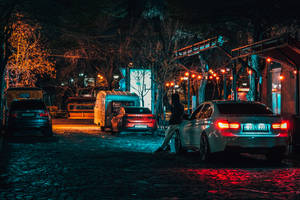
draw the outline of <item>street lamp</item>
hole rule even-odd
[[[120,76],[116,74],[114,75],[113,76],[114,79],[118,79],[119,77]]]

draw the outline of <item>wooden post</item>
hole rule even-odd
[[[295,108],[296,114],[298,117],[300,113],[299,106],[299,84],[300,84],[299,80],[300,82],[299,77],[299,69],[297,66],[296,71],[297,74],[296,75],[296,80],[295,95]]]

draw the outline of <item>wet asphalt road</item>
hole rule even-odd
[[[285,159],[282,163],[278,164],[271,163],[265,160],[264,156],[235,155],[216,155],[212,161],[204,163],[199,161],[196,152],[181,156],[170,154],[153,155],[152,153],[161,143],[163,138],[144,134],[130,133],[114,136],[109,133],[100,132],[99,128],[85,121],[60,120],[53,120],[54,138],[45,138],[38,136],[17,137],[5,139],[1,154],[0,173],[0,199],[117,199],[300,199],[300,162],[297,157]]]

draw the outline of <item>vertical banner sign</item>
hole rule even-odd
[[[152,109],[152,97],[151,78],[151,70],[147,69],[130,69],[130,92],[136,93],[140,98],[140,104],[141,106],[149,108],[151,111]]]

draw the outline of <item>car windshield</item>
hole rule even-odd
[[[138,107],[132,108],[125,107],[125,109],[126,113],[131,114],[151,114],[151,111],[147,108],[142,108]]]
[[[11,110],[29,110],[27,109],[34,110],[44,110],[46,109],[45,105],[42,101],[32,100],[28,100],[24,101],[14,101],[11,105]]]
[[[249,103],[219,103],[221,104],[217,104],[218,109],[221,114],[273,114],[272,111],[265,106],[261,104]]]

